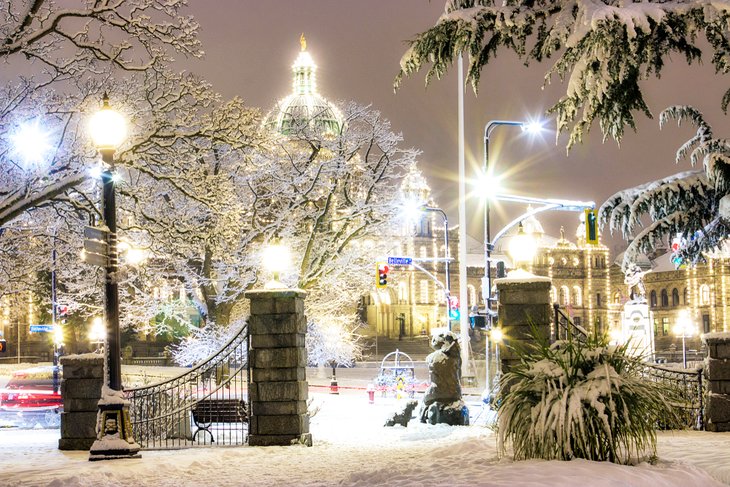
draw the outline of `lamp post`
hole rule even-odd
[[[101,174],[102,184],[101,206],[104,230],[108,232],[105,272],[106,365],[108,391],[103,391],[98,407],[97,438],[90,449],[90,460],[125,458],[137,457],[140,447],[134,440],[130,426],[128,402],[122,395],[118,286],[118,259],[115,191],[113,171],[114,167],[114,153],[126,136],[126,124],[124,118],[110,107],[106,92],[103,98],[103,106],[90,120],[90,134],[104,164],[104,168]]]
[[[448,216],[442,208],[426,206],[416,201],[409,200],[405,202],[404,208],[408,219],[415,221],[418,215],[422,212],[433,212],[437,213],[443,218],[444,226],[444,241],[445,249],[444,251],[445,275],[446,321],[448,329],[451,330],[451,323],[449,311],[450,307],[451,288],[450,271],[449,229]]]
[[[684,310],[680,312],[674,331],[676,336],[681,336],[682,340],[682,346],[683,368],[687,369],[686,350],[686,338],[694,336],[695,328],[688,311]]]
[[[126,126],[123,117],[110,107],[108,96],[104,94],[102,109],[95,114],[90,123],[91,136],[104,164],[104,168],[101,174],[102,184],[102,192],[101,205],[103,222],[108,231],[108,256],[105,268],[105,315],[107,326],[107,347],[108,385],[113,390],[122,391],[121,377],[119,308],[117,274],[118,268],[116,210],[115,190],[113,173],[114,165],[114,154],[117,148],[123,141],[126,135]]]
[[[484,275],[482,287],[482,297],[485,303],[487,319],[487,327],[491,329],[491,271],[490,273],[491,254],[493,247],[491,240],[490,219],[490,197],[494,195],[485,195],[484,211],[483,218],[484,238],[485,254]],[[542,125],[538,123],[529,123],[521,121],[495,120],[491,120],[485,125],[484,132],[484,149],[483,176],[486,183],[492,182],[489,154],[489,144],[491,135],[494,129],[500,126],[511,126],[516,127],[533,132],[539,131]]]

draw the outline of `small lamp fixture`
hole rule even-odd
[[[522,222],[520,221],[517,235],[513,237],[509,245],[508,252],[516,267],[520,267],[520,263],[525,264],[530,262],[534,259],[537,249],[536,243],[533,237],[525,232]]]
[[[264,289],[282,289],[287,287],[280,281],[280,273],[290,267],[290,253],[288,248],[277,241],[265,248],[263,252],[263,264],[265,268],[273,274],[272,279],[264,285]]]
[[[499,343],[503,340],[504,336],[501,328],[493,328],[490,333],[490,337],[493,342],[497,344]]]
[[[106,335],[106,328],[103,319],[100,317],[95,317],[92,321],[90,330],[88,335],[89,339],[92,343],[101,343],[105,341]]]
[[[127,132],[126,126],[126,122],[123,116],[110,107],[108,95],[105,93],[103,99],[103,107],[91,117],[89,124],[89,129],[92,140],[99,151],[113,151],[125,140]]]

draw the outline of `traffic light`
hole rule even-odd
[[[376,278],[376,288],[387,288],[387,276],[389,269],[388,265],[383,263],[377,263],[376,267],[377,271]]]
[[[7,345],[6,340],[2,339],[0,339],[0,353],[4,353],[7,352]]]
[[[58,312],[58,316],[59,322],[61,325],[65,325],[67,320],[68,310],[68,306],[64,305],[59,305],[57,308]]]
[[[597,212],[597,210],[593,209],[585,209],[585,236],[587,244],[596,245],[598,244]]]

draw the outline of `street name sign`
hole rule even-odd
[[[413,258],[409,257],[388,257],[387,262],[390,265],[412,265]]]
[[[108,246],[106,242],[97,240],[85,239],[84,242],[84,250],[88,253],[101,254],[99,255],[106,256],[108,253]]]
[[[30,330],[28,330],[32,333],[41,333],[52,332],[53,330],[53,325],[51,324],[33,324],[29,325]]]
[[[106,242],[108,241],[109,231],[104,228],[97,227],[85,226],[84,229],[84,235],[86,239],[97,240],[101,241]]]

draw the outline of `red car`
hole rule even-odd
[[[48,367],[38,367],[15,372],[4,388],[0,389],[0,422],[9,422],[14,425],[19,426],[33,427],[39,424],[44,427],[57,427],[60,423],[60,413],[63,409],[63,402],[60,391],[61,373],[60,367],[46,366]]]

